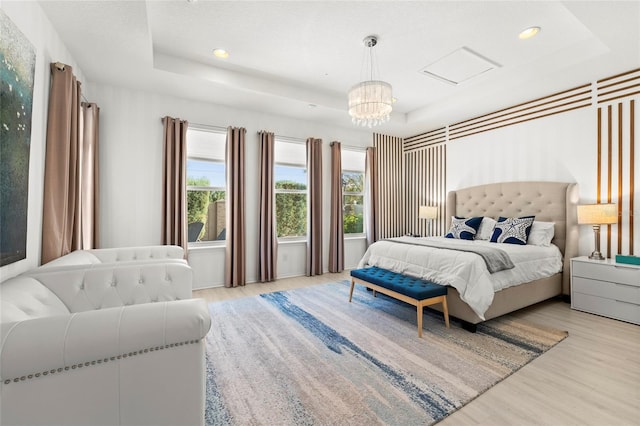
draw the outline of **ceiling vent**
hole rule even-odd
[[[500,65],[478,54],[466,47],[461,47],[420,70],[420,73],[450,84],[457,85],[496,68],[500,68]]]

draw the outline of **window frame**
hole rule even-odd
[[[188,161],[192,160],[220,164],[224,165],[225,179],[225,187],[213,186],[204,186],[188,185],[185,181],[185,196],[187,196],[189,191],[223,192],[225,194],[224,199],[226,200],[226,194],[227,190],[226,183],[226,175],[227,167],[226,160],[222,160],[203,156],[190,156],[188,147],[189,141],[188,134],[189,130],[210,133],[224,136],[226,141],[226,130],[220,130],[203,126],[190,126],[187,130],[187,153],[185,166],[187,174],[187,183],[188,181]],[[187,249],[214,247],[226,247],[226,240],[210,240],[189,242],[187,234]],[[185,214],[188,214],[188,204],[186,208]],[[226,149],[226,142],[223,145],[223,149]],[[226,205],[225,207],[225,216],[226,214]],[[226,225],[226,218],[225,220],[225,227]]]
[[[308,182],[305,183],[306,187],[304,190],[288,189],[278,189],[276,186],[277,182],[275,169],[279,166],[303,169],[305,173],[308,173],[308,167],[306,163],[306,155],[301,163],[284,162],[279,162],[274,160],[274,210],[275,208],[274,216],[276,224],[276,233],[278,220],[276,205],[276,200],[277,194],[304,194],[307,204],[307,208],[305,224],[305,235],[301,236],[282,236],[284,237],[276,236],[278,244],[284,243],[307,242],[308,238],[308,222],[309,218],[308,205],[309,190],[308,186]],[[303,142],[293,142],[289,140],[278,139],[278,137],[275,138],[275,144],[279,143],[298,144],[303,145]]]

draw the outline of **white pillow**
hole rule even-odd
[[[550,222],[534,221],[527,241],[527,245],[550,246],[552,240],[554,236],[554,223]]]
[[[497,221],[492,218],[488,217],[483,217],[483,218],[475,237],[476,240],[490,240],[492,233]]]

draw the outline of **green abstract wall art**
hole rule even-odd
[[[4,11],[0,8],[0,267],[26,258],[29,161],[32,114],[34,74],[36,57],[34,47],[8,17]]]

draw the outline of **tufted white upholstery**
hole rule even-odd
[[[186,425],[203,423],[205,382],[204,338],[210,327],[210,316],[204,299],[191,299],[192,271],[186,263],[134,263],[94,265],[87,270],[79,267],[38,269],[0,283],[0,425],[25,424]]]
[[[68,314],[69,310],[59,298],[50,290],[35,279],[25,276],[18,276],[0,284],[0,323],[5,323],[15,321],[21,321],[36,318]]]
[[[78,250],[53,260],[39,268],[64,267],[79,265],[108,264],[122,262],[155,262],[180,261],[184,263],[185,252],[182,247],[173,245],[159,245],[155,246],[148,246],[82,250]]]
[[[26,273],[26,275],[35,278],[54,293],[67,307],[72,312],[100,309],[144,303],[187,299],[192,297],[192,270],[188,265],[181,263],[150,263],[132,264],[128,263],[116,266],[111,264],[94,266],[87,270],[82,267],[39,269]]]

